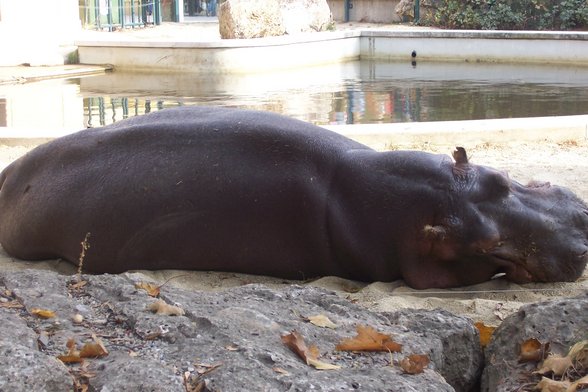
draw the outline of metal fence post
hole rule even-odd
[[[161,0],[155,0],[154,5],[154,24],[159,25],[161,24],[162,20]]]
[[[344,3],[344,20],[345,22],[349,22],[350,18],[350,10],[353,6],[352,5],[351,0],[345,0]]]

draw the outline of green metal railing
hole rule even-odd
[[[155,110],[160,110],[166,106],[180,106],[180,102],[157,100],[146,98],[110,97],[89,97],[83,99],[84,111],[84,119],[86,127],[90,128],[108,125],[127,118],[148,113]]]
[[[80,7],[83,8],[83,23],[85,28],[106,29],[112,31],[118,28],[137,27],[141,27],[147,24],[154,24],[159,25],[162,21],[161,0],[80,0]]]

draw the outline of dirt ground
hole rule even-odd
[[[574,296],[588,290],[588,269],[578,281],[570,283],[534,284],[518,285],[499,279],[473,286],[442,290],[435,289],[418,291],[408,287],[401,281],[386,283],[378,282],[367,284],[331,277],[327,277],[304,283],[330,289],[373,310],[380,311],[391,311],[401,308],[421,308],[428,309],[441,308],[470,317],[475,321],[482,321],[488,325],[497,325],[509,314],[514,312],[523,304],[557,297]],[[533,180],[548,181],[555,184],[569,187],[584,199],[588,201],[588,182],[585,177],[588,172],[588,142],[571,140],[563,143],[548,142],[495,144],[489,143],[466,146],[471,162],[489,166],[508,171],[511,178],[523,183]],[[216,290],[251,283],[262,283],[275,287],[297,282],[287,282],[280,279],[229,273],[169,271],[139,271],[149,279],[160,282],[179,275],[168,284],[198,290]],[[0,268],[7,270],[30,268],[48,268],[70,273],[76,272],[74,268],[65,262],[55,261],[38,263],[22,262],[0,254]],[[25,147],[0,146],[0,166],[4,167],[30,149]],[[407,149],[416,149],[440,153],[451,153],[452,146],[433,146],[420,144],[401,146]]]

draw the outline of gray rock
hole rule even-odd
[[[326,0],[280,0],[280,7],[286,34],[293,34],[303,32],[323,31],[328,29],[331,25],[333,21],[331,12],[328,4]]]
[[[253,0],[227,0],[220,5],[218,14],[219,22],[219,30],[221,37],[225,39],[242,38],[256,38],[304,32],[323,31],[329,28],[332,23],[332,16],[327,0],[283,0],[275,1]]]
[[[63,365],[54,358],[65,352],[67,339],[74,338],[79,345],[99,338],[110,352],[106,357],[86,360],[86,366],[96,376],[89,379],[90,386],[103,392],[124,390],[185,391],[184,383],[209,390],[237,391],[246,390],[282,391],[389,390],[391,385],[395,391],[460,391],[475,383],[480,365],[480,353],[477,332],[469,320],[441,311],[404,311],[381,314],[371,312],[325,290],[312,287],[290,286],[275,291],[261,285],[249,285],[219,292],[188,291],[167,285],[162,288],[161,298],[169,304],[176,304],[185,310],[184,316],[172,316],[153,313],[145,308],[156,300],[134,286],[137,274],[83,276],[88,283],[80,290],[68,285],[71,278],[50,272],[26,271],[0,274],[0,281],[17,295],[27,309],[38,305],[57,312],[56,319],[44,320],[33,317],[25,310],[5,309],[0,315],[9,324],[26,332],[15,338],[35,359],[27,370],[32,374],[49,363],[57,367],[55,382],[61,382],[69,369],[74,378],[79,376],[79,365]],[[391,336],[404,347],[401,353],[360,353],[335,351],[335,347],[341,339],[355,336],[357,325],[368,325]],[[342,366],[338,371],[319,371],[307,365],[282,343],[281,335],[297,330],[309,345],[317,345],[321,361]],[[397,364],[404,357],[413,354],[428,354],[432,362],[423,374],[405,375]],[[339,326],[335,329],[320,328],[306,321],[307,316],[323,314]],[[14,380],[19,370],[1,367],[0,378]],[[84,312],[84,320],[80,325],[70,322],[71,312]],[[32,348],[34,337],[44,336],[43,351]]]
[[[13,310],[0,307],[0,320],[3,320],[0,324],[0,341],[16,343],[31,350],[37,350],[37,334],[27,326],[26,322]]]
[[[23,391],[56,392],[70,391],[73,387],[73,380],[64,364],[55,358],[46,355],[37,350],[31,348],[20,344],[16,341],[10,341],[2,339],[0,342],[0,391]]]
[[[219,30],[222,39],[231,39],[238,38],[242,39],[251,38],[258,38],[270,36],[279,36],[285,34],[285,28],[283,24],[281,11],[278,2],[274,1],[258,0],[227,0],[221,4],[218,10]]]
[[[182,377],[175,369],[166,367],[161,365],[160,361],[142,357],[137,357],[130,360],[129,354],[121,351],[115,351],[103,360],[99,361],[94,361],[90,370],[96,373],[96,377],[91,380],[91,385],[97,390],[102,392],[137,391],[161,392],[166,391],[180,391],[185,392]]]
[[[455,390],[465,392],[471,391],[476,385],[482,371],[484,356],[479,344],[479,335],[476,328],[468,318],[457,316],[443,310],[433,311],[403,309],[393,313],[385,313],[392,323],[403,326],[412,332],[418,335],[424,349],[428,349],[433,362],[437,365],[436,369]],[[440,345],[434,350],[430,348]],[[459,362],[463,366],[456,366]]]
[[[535,338],[544,343],[550,341],[550,351],[566,356],[571,345],[588,338],[588,293],[578,297],[567,299],[560,299],[523,306],[518,312],[506,318],[493,335],[493,339],[486,350],[486,363],[482,378],[482,391],[495,392],[520,390],[521,385],[528,383],[534,386],[541,378],[530,373],[537,369],[537,363],[518,363],[520,344],[529,338]]]
[[[24,319],[20,317],[20,310],[0,308],[0,391],[66,391],[72,388],[72,379],[64,365],[59,361],[40,352],[37,345],[37,334],[29,327]]]

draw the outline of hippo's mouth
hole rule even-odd
[[[508,280],[517,283],[528,283],[536,280],[531,272],[526,268],[527,260],[522,257],[501,251],[501,249],[498,249],[490,254],[495,263],[499,266],[495,273],[494,277],[504,276]]]

